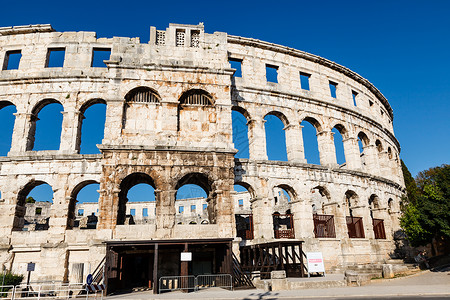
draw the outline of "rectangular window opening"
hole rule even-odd
[[[200,31],[198,30],[192,30],[191,33],[191,47],[199,48],[200,44]]]
[[[336,98],[337,83],[330,81],[329,80],[329,85],[331,97]]]
[[[181,29],[177,29],[176,32],[176,46],[179,47],[184,47],[185,45],[185,30]]]
[[[21,50],[15,50],[13,51],[8,51],[6,52],[3,66],[2,70],[17,70],[19,67],[21,56]]]
[[[91,67],[98,67],[103,68],[107,67],[105,63],[103,62],[110,59],[111,51],[111,49],[109,48],[93,48],[92,58],[92,62]]]
[[[36,215],[41,215],[42,213],[42,208],[40,207],[36,207],[35,212]]]
[[[191,207],[191,212],[195,212],[196,210],[196,205],[191,205],[190,209]]]
[[[49,48],[47,54],[47,59],[45,67],[49,68],[58,67],[63,67],[64,63],[65,55],[65,48]]]
[[[278,66],[277,66],[266,64],[266,78],[267,82],[278,83]]]
[[[310,91],[309,80],[311,75],[306,73],[300,72],[300,79],[301,89]]]
[[[148,208],[143,208],[143,209],[142,213],[143,217],[148,217]]]
[[[241,207],[242,209],[243,205],[243,199],[239,199],[238,202],[239,207]]]
[[[79,216],[83,216],[84,214],[84,209],[79,209],[77,213],[78,215]]]
[[[230,58],[229,61],[231,68],[236,69],[236,70],[233,76],[236,77],[242,77],[242,69],[241,71],[242,64],[242,60]]]
[[[136,210],[134,209],[130,209],[130,214],[131,216],[135,216],[136,212]]]
[[[372,102],[374,101],[369,100],[369,106],[372,107],[374,103]]]
[[[382,109],[380,109],[381,116],[384,116],[384,113]]]
[[[179,206],[179,213],[183,213],[184,211],[184,206]]]
[[[357,92],[353,91],[352,92],[353,105],[356,107],[357,105],[356,99],[358,94]]]
[[[207,204],[203,204],[203,210],[206,210],[207,208]]]

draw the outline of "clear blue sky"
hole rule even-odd
[[[204,21],[206,32],[222,31],[237,35],[255,38],[292,47],[322,56],[347,67],[368,79],[386,96],[394,110],[394,131],[402,147],[401,156],[414,176],[421,170],[449,162],[450,151],[450,78],[447,73],[450,68],[449,52],[450,46],[450,1],[257,1],[253,2],[235,1],[131,1],[86,1],[66,2],[8,1],[3,4],[0,26],[6,26],[49,23],[58,31],[96,31],[98,37],[124,36],[129,37],[140,37],[142,42],[148,42],[150,25],[164,30],[170,23],[197,24]]]

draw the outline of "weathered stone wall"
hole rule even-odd
[[[89,264],[94,268],[105,255],[104,240],[119,240],[236,237],[235,214],[240,212],[233,202],[233,183],[239,183],[249,188],[251,207],[244,210],[253,213],[255,239],[241,244],[273,241],[274,187],[288,190],[291,200],[283,206],[293,213],[295,238],[305,240],[305,250],[323,251],[328,268],[383,260],[393,248],[392,232],[398,229],[399,204],[404,186],[399,160],[400,146],[393,133],[392,110],[384,96],[368,81],[345,67],[311,54],[266,42],[219,33],[206,34],[202,25],[171,24],[165,31],[150,29],[150,43],[144,44],[137,38],[97,38],[94,32],[55,32],[49,25],[0,29],[0,62],[5,62],[10,51],[22,51],[18,70],[6,70],[5,63],[0,78],[0,108],[12,104],[17,108],[11,147],[7,157],[0,157],[0,189],[1,193],[0,230],[0,260],[9,268],[22,273],[25,262],[37,261],[37,271],[32,279],[75,280],[83,262],[85,274]],[[122,195],[129,184],[147,179],[156,189],[156,217],[154,224],[124,225],[119,214],[124,204]],[[175,194],[181,183],[200,183],[208,192],[208,223],[196,226],[177,224]],[[23,231],[24,197],[35,185],[44,182],[52,186],[55,195],[50,210],[49,229],[42,231]],[[52,151],[32,151],[37,114],[47,104],[57,102],[64,106],[60,148]],[[79,155],[83,114],[90,105],[101,102],[107,104],[106,121],[100,155]],[[100,183],[99,215],[97,230],[82,230],[71,227],[76,194],[85,184]],[[264,117],[269,114],[277,115],[285,125],[288,162],[267,160]],[[242,112],[248,121],[250,159],[234,159],[236,151],[232,141],[231,110]],[[321,166],[307,164],[304,155],[301,124],[303,120],[311,121],[317,130]],[[358,201],[351,206],[353,214],[363,217],[365,238],[349,239],[344,218],[350,214],[345,195],[348,190],[356,193]],[[337,238],[314,238],[313,205],[322,213],[334,214]],[[151,103],[127,101],[126,96],[137,87],[148,87],[159,100]],[[336,161],[332,130],[337,124],[343,136],[346,164],[339,166]],[[207,105],[192,105],[179,103],[184,94],[193,90],[202,90],[212,101]],[[47,68],[48,49],[65,49],[64,65],[58,68]],[[104,68],[91,67],[94,49],[110,49],[111,55]],[[374,239],[370,211],[373,217],[383,219],[387,234],[386,240]],[[278,83],[266,82],[266,64],[278,66]],[[242,60],[242,77],[234,77],[228,58]],[[299,72],[310,74],[309,91],[301,88]],[[363,155],[359,152],[357,138],[361,131],[366,137]],[[311,192],[319,187],[327,192],[319,201]],[[337,83],[336,99],[330,96],[329,81]],[[379,199],[376,208],[368,204],[373,194]],[[357,93],[355,107],[351,93]]]

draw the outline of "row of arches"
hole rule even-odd
[[[49,228],[49,219],[56,216],[51,216],[51,207],[53,203],[53,189],[47,182],[39,180],[32,180],[23,187],[19,192],[17,198],[13,230],[45,230]],[[142,173],[133,173],[124,178],[120,185],[120,190],[118,202],[117,221],[117,225],[126,225],[136,224],[133,220],[134,214],[130,213],[130,209],[126,204],[143,202],[153,203],[152,207],[148,206],[143,209],[147,217],[154,219],[156,213],[155,208],[155,191],[156,187],[154,181],[149,175]],[[85,216],[89,218],[92,215],[98,222],[99,205],[98,207],[100,183],[94,180],[86,180],[76,185],[70,194],[67,212],[67,229],[71,229],[75,227],[79,227],[79,217]],[[196,198],[209,199],[212,191],[212,184],[205,174],[197,173],[190,173],[181,178],[174,187],[176,191],[175,196],[175,200],[183,201],[181,200]],[[81,203],[88,204],[96,203],[95,210],[89,210],[84,206],[76,206]],[[211,220],[200,220],[202,224],[209,224]],[[205,210],[207,207],[198,207],[199,210]]]
[[[390,145],[384,146],[379,138],[374,137],[375,141],[371,140],[364,131],[360,131],[355,136],[341,123],[334,124],[330,131],[325,130],[322,124],[312,117],[304,117],[298,126],[289,122],[285,115],[279,112],[273,111],[266,114],[258,128],[257,120],[251,118],[250,114],[242,107],[234,106],[232,111],[233,131],[233,140],[235,147],[238,151],[236,158],[258,158],[267,155],[267,159],[281,161],[297,160],[311,164],[331,164],[336,163],[342,167],[371,170],[381,169],[377,166],[386,168],[385,173],[391,175],[396,175],[399,162],[398,155],[392,149]],[[255,148],[254,144],[261,145],[266,144],[265,153]],[[372,147],[376,149],[376,153],[371,150]],[[265,141],[261,139],[265,136]]]
[[[59,150],[63,137],[63,128],[69,127],[64,122],[63,115],[71,112],[65,112],[62,103],[55,99],[45,99],[38,102],[29,113],[24,115],[25,120],[20,120],[20,124],[16,124],[16,116],[22,114],[17,112],[16,106],[11,101],[0,101],[0,123],[2,130],[0,132],[0,155],[5,156],[9,151],[13,142],[13,136],[14,126],[21,127],[16,130],[25,130],[29,133],[27,134],[25,151]],[[104,133],[104,129],[106,118],[106,101],[102,99],[93,99],[84,103],[77,112],[73,112],[74,116],[69,116],[73,119],[78,120],[75,147],[77,152],[83,154],[91,154],[100,153],[96,145],[101,143]],[[132,114],[139,114],[134,112],[132,106],[142,104],[147,104],[152,103],[156,104],[161,102],[161,98],[155,90],[147,87],[137,87],[128,92],[125,96],[126,105],[124,107],[124,120],[126,120],[126,116]],[[198,89],[192,89],[183,93],[179,98],[178,113],[178,130],[183,120],[180,121],[180,111],[187,106],[197,106],[210,107],[214,106],[214,99],[208,92]],[[137,106],[138,110],[143,108]],[[127,126],[124,122],[123,127]]]

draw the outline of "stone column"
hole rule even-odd
[[[35,121],[37,117],[35,115],[27,113],[21,113],[17,112],[19,113],[14,113],[15,117],[14,129],[12,136],[11,148],[8,155],[15,155],[24,152],[28,150],[32,150],[34,142]]]
[[[337,166],[337,163],[334,143],[333,134],[330,130],[324,130],[318,133],[317,134],[317,138],[320,157],[320,164],[322,165]]]
[[[53,198],[53,203],[50,210],[49,229],[49,238],[51,237],[52,241],[56,242],[64,240],[64,234],[67,224],[68,203],[66,203],[65,190],[62,188],[54,188],[53,193],[54,191]]]
[[[266,140],[264,123],[267,122],[263,119],[259,118],[255,118],[248,121],[247,125],[248,125],[249,152],[250,159],[257,160],[268,160],[266,148]]]
[[[313,218],[312,203],[309,201],[302,201],[299,199],[295,199],[291,201],[291,211],[293,215],[294,222],[294,226],[295,238],[298,239],[314,238],[314,223]]]
[[[378,156],[376,146],[372,144],[369,145],[364,147],[364,152],[366,167],[367,172],[377,175],[380,173],[379,171]]]
[[[269,240],[274,238],[273,224],[272,211],[272,204],[267,197],[262,198],[254,198],[250,200],[252,209],[254,228],[254,236],[255,240]]]
[[[353,137],[343,138],[343,143],[345,155],[347,169],[356,170],[360,170],[361,168],[361,161],[358,143],[357,139]]]
[[[289,124],[284,128],[285,132],[286,140],[286,145],[287,155],[288,161],[306,163],[303,146],[303,142],[302,131],[303,126],[295,124]]]
[[[362,217],[363,222],[364,234],[366,239],[373,239],[374,237],[372,219],[370,215],[370,208],[365,205],[361,205],[363,206],[359,206],[352,208],[352,215],[355,217]]]
[[[348,230],[346,220],[345,206],[341,205],[340,204],[336,202],[331,202],[333,203],[329,203],[322,205],[324,206],[325,214],[333,215],[334,219],[336,238],[341,240],[347,238],[348,238]]]
[[[231,195],[229,190],[215,190],[216,200],[216,221],[219,226],[219,237],[225,237],[236,236],[236,227],[234,215],[234,210],[233,203]]]
[[[162,189],[164,190],[155,190],[156,210],[156,218],[155,222],[156,226],[156,236],[159,238],[168,238],[172,235],[172,230],[175,224],[175,213],[176,215],[175,206],[175,200],[176,190]]]
[[[103,189],[99,190],[99,213],[98,224],[97,229],[113,229],[116,227],[117,221],[118,206],[120,189],[117,187],[111,190]]]
[[[59,149],[62,153],[67,154],[74,154],[78,153],[80,149],[81,135],[81,128],[82,120],[85,117],[78,111],[62,111],[63,117],[60,143]]]
[[[122,140],[121,132],[122,128],[123,118],[123,113],[125,100],[121,98],[111,99],[106,100],[107,105],[106,112],[106,118],[105,123],[108,126],[105,126],[104,137],[102,144],[121,144]]]

